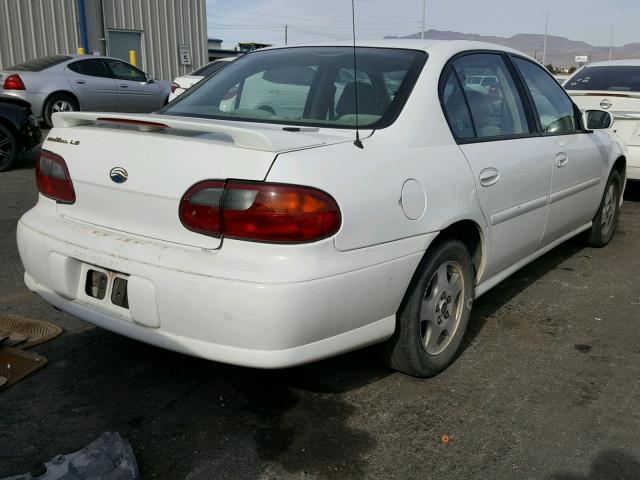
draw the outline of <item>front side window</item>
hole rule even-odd
[[[561,86],[540,66],[528,60],[514,57],[513,61],[521,74],[531,94],[543,133],[571,133],[579,129],[572,101]]]
[[[141,82],[146,82],[147,80],[146,75],[142,72],[136,68],[130,65],[120,61],[114,60],[107,60],[108,65],[113,73],[114,78],[121,80]]]
[[[337,128],[355,128],[357,122],[361,127],[382,128],[391,123],[403,107],[426,60],[426,53],[420,51],[385,48],[357,48],[357,74],[354,74],[353,48],[348,47],[298,47],[255,52],[235,60],[215,75],[207,79],[160,112],[172,115],[284,124],[295,124]],[[356,90],[358,102],[358,117],[356,122]]]
[[[514,82],[500,54],[470,54],[462,57],[455,61],[453,65],[463,85],[463,91],[470,109],[476,137],[481,138],[501,137],[527,134],[531,133],[523,104]]]
[[[566,90],[591,90],[604,91],[625,92],[629,91],[634,92],[640,92],[640,66],[595,66],[582,69],[566,82],[564,86]]]

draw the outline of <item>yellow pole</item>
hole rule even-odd
[[[85,53],[85,49],[82,47],[77,47],[77,54],[80,55],[84,55]]]
[[[130,50],[129,53],[130,64],[134,65],[132,66],[137,66],[137,60],[136,51],[134,50]]]

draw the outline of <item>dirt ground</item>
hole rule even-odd
[[[577,238],[550,252],[478,300],[463,353],[453,366],[433,380],[419,380],[389,371],[378,364],[370,351],[364,350],[300,368],[268,372],[228,366],[165,351],[104,331],[54,309],[24,288],[15,238],[16,221],[36,200],[32,159],[26,159],[20,168],[0,175],[0,312],[53,321],[65,329],[63,336],[33,349],[49,358],[49,366],[0,393],[0,477],[36,470],[56,454],[75,451],[108,431],[117,431],[131,442],[144,479],[363,478],[612,480],[640,478],[640,184],[628,190],[618,232],[609,248],[591,249]]]

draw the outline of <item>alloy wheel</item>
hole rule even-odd
[[[65,100],[57,100],[52,106],[52,113],[63,112],[67,112],[74,111],[73,105],[69,102]]]
[[[601,233],[604,237],[608,234],[612,227],[615,218],[616,210],[616,203],[617,199],[616,190],[616,186],[612,183],[610,183],[607,188],[603,210],[601,220]]]
[[[445,350],[454,336],[460,324],[463,312],[465,293],[462,269],[456,262],[444,262],[436,271],[430,280],[421,306],[420,315],[422,342],[428,354],[436,356]]]

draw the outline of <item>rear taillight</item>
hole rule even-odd
[[[179,87],[180,89],[180,85],[174,82],[172,82],[170,87],[171,91],[171,93],[174,93]]]
[[[186,228],[206,235],[264,242],[285,243],[302,243],[316,241],[330,236],[338,231],[341,221],[340,211],[334,199],[326,193],[313,188],[292,185],[242,181],[204,181],[195,185],[186,192],[181,201],[180,208],[180,219]]]
[[[26,90],[25,86],[21,78],[18,74],[8,75],[4,81],[3,88],[5,90]]]
[[[46,150],[42,150],[38,161],[36,165],[36,180],[38,188],[41,194],[55,200],[59,203],[73,204],[76,200],[74,188],[69,173],[67,166],[63,158],[58,155]]]

